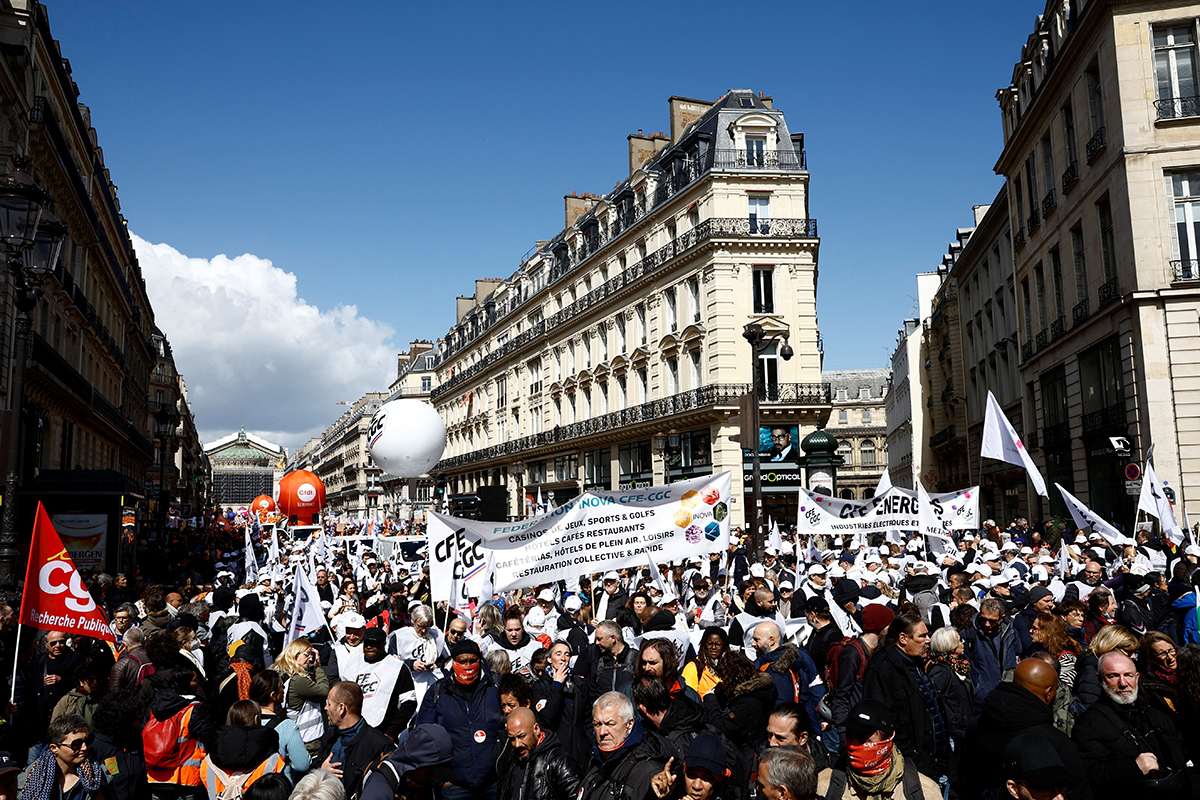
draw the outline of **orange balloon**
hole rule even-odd
[[[272,497],[265,495],[260,495],[253,500],[250,507],[257,512],[270,512],[276,510],[276,504]]]
[[[286,475],[280,481],[279,490],[278,507],[284,514],[297,517],[297,524],[312,524],[312,517],[321,511],[326,499],[326,490],[322,481],[312,472],[305,470],[297,470]]]

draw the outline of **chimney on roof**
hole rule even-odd
[[[570,196],[565,196],[565,227],[569,228],[584,214],[594,205],[594,201],[586,195],[580,196],[573,192]]]
[[[711,107],[713,103],[693,99],[673,96],[669,98],[670,140],[672,144],[677,143],[687,126],[700,117]]]

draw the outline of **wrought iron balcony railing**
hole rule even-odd
[[[1085,413],[1082,419],[1083,434],[1086,434],[1107,429],[1120,428],[1126,424],[1125,403],[1122,401],[1096,411]]]
[[[1014,249],[1018,250],[1025,246],[1026,243],[1025,228],[1019,228],[1013,237],[1013,241]]]
[[[1056,207],[1057,203],[1055,190],[1051,187],[1041,202],[1041,210],[1043,218],[1047,217],[1052,210]]]
[[[1105,137],[1106,129],[1102,126],[1096,130],[1095,134],[1089,140],[1086,145],[1086,160],[1089,165],[1093,163],[1100,154],[1106,147],[1106,141]]]
[[[1027,219],[1027,227],[1030,235],[1040,226],[1041,218],[1036,207],[1035,207]]]
[[[1084,298],[1075,305],[1072,310],[1073,326],[1075,326],[1086,320],[1090,317],[1090,306],[1088,298]]]
[[[1070,424],[1067,420],[1063,422],[1046,426],[1043,430],[1043,441],[1045,447],[1051,447],[1066,443],[1070,441]]]
[[[1061,176],[1062,188],[1063,195],[1066,195],[1074,185],[1079,181],[1078,160],[1071,162]]]
[[[746,218],[713,218],[702,220],[699,224],[599,286],[570,305],[530,327],[504,345],[493,350],[470,367],[460,369],[431,392],[431,401],[435,402],[482,373],[499,361],[522,349],[531,342],[539,340],[551,331],[635,284],[681,254],[710,239],[745,237],[780,239],[817,238],[817,221],[813,219],[782,219],[756,220],[754,225]]]
[[[805,151],[798,152],[788,149],[751,153],[745,150],[727,149],[716,149],[713,165],[713,169],[756,170],[793,171],[807,171]]]
[[[1048,330],[1043,329],[1036,334],[1035,341],[1037,350],[1040,351],[1048,346],[1050,341],[1049,332]]]
[[[1190,259],[1192,260],[1174,260],[1170,262],[1173,275],[1173,280],[1177,282],[1184,281],[1191,281],[1200,280],[1200,260]]]
[[[930,437],[929,443],[931,448],[937,449],[953,442],[958,436],[957,430],[955,424],[950,424],[934,435]]]
[[[1060,338],[1065,335],[1066,329],[1065,327],[1066,323],[1065,315],[1060,315],[1057,319],[1052,322],[1050,329],[1052,341],[1056,341]]]
[[[442,459],[433,470],[441,471],[560,444],[576,443],[581,437],[621,430],[642,423],[658,422],[672,416],[719,405],[736,405],[740,397],[751,391],[751,384],[714,384],[655,400],[636,406],[567,425],[561,425],[547,431],[460,455]],[[831,402],[831,383],[808,384],[781,383],[766,387],[760,394],[760,402],[785,404],[826,405]]]
[[[1196,96],[1160,99],[1154,102],[1157,120],[1163,120],[1180,119],[1200,116],[1200,97]]]
[[[1116,276],[1099,287],[1099,307],[1103,307],[1110,303],[1120,299],[1120,294]]]
[[[1033,346],[1033,342],[1029,341],[1025,341],[1021,346],[1022,361],[1027,360],[1032,357],[1034,351]]]

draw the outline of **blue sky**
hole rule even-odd
[[[437,338],[453,322],[454,295],[471,293],[475,277],[507,277],[536,239],[549,238],[563,227],[562,195],[575,191],[605,192],[627,173],[626,134],[668,129],[667,97],[715,98],[730,88],[750,88],[773,96],[793,131],[804,131],[811,173],[811,208],[822,233],[818,306],[829,369],[884,366],[902,318],[913,313],[914,273],[935,268],[958,227],[971,224],[971,205],[990,202],[1002,184],[992,171],[1002,141],[995,92],[1008,84],[1019,51],[1043,6],[1035,2],[907,4],[845,3],[608,5],[585,8],[576,4],[188,3],[49,1],[50,21],[91,115],[133,233],[195,259],[250,254],[296,276],[295,306],[355,307],[358,316],[391,328],[375,345],[396,350],[413,338]],[[228,402],[213,407],[206,426],[214,431],[252,420],[246,427],[290,437],[331,421],[339,410],[329,405],[326,419],[286,430]],[[215,403],[218,383],[193,365],[194,380]],[[160,325],[178,346],[196,331],[174,330],[160,312]],[[374,384],[387,386],[394,363]]]

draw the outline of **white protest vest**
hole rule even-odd
[[[308,743],[319,739],[324,732],[324,717],[321,707],[314,701],[303,701],[301,709],[297,711],[288,706],[286,709],[288,718],[296,723],[303,742]],[[290,687],[291,678],[289,676],[284,686],[284,696],[286,701]]]
[[[1077,588],[1080,602],[1086,604],[1091,593],[1098,587],[1096,586],[1092,586],[1082,581],[1072,581],[1070,585],[1073,585]]]
[[[398,679],[405,666],[399,657],[387,655],[377,663],[369,663],[360,655],[351,658],[341,676],[343,680],[353,680],[361,687],[363,695],[362,717],[373,727],[380,727],[388,711],[389,704]]]

